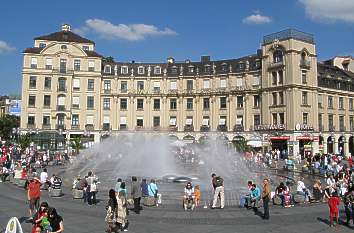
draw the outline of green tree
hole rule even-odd
[[[241,140],[239,141],[235,141],[234,140],[233,145],[238,152],[243,152],[252,150],[251,149],[251,148],[248,144],[247,146],[247,141],[245,140]]]
[[[81,137],[77,137],[72,139],[71,140],[71,146],[75,151],[76,154],[79,154],[81,148],[82,150],[83,148]]]
[[[30,145],[32,141],[31,136],[28,132],[27,134],[21,135],[19,137],[19,144],[21,148],[21,152],[22,151],[29,146],[30,146]]]
[[[114,58],[112,56],[108,56],[108,57],[103,58],[103,61],[107,62],[114,63]]]
[[[8,139],[10,138],[12,134],[12,130],[13,128],[17,128],[19,126],[18,119],[16,116],[8,115],[6,115],[0,118],[0,137],[3,139]]]

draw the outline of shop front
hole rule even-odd
[[[315,141],[319,141],[319,137],[318,136],[306,135],[300,135],[302,136],[297,136],[296,139],[298,141],[299,145],[299,152],[302,157],[307,156],[305,157],[310,156],[313,154],[313,142]]]
[[[288,145],[288,140],[291,138],[288,136],[270,136],[269,138],[272,150],[280,150],[281,152],[286,151],[287,151]]]

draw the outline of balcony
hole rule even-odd
[[[75,130],[79,130],[80,129],[80,125],[76,124],[77,125],[71,125],[71,129]]]
[[[136,126],[135,129],[137,131],[143,131],[145,129],[144,126]]]
[[[208,125],[204,125],[200,126],[200,131],[203,132],[209,132],[210,130],[210,126]]]
[[[335,126],[331,125],[328,126],[330,132],[334,132],[335,130]]]
[[[56,110],[59,111],[66,111],[66,107],[63,105],[57,105],[57,106]]]
[[[66,68],[62,68],[58,69],[53,69],[53,72],[56,73],[69,75],[73,75],[74,74],[74,70],[64,69]]]
[[[111,89],[105,89],[103,90],[104,94],[111,94]]]
[[[123,124],[121,124],[119,128],[120,131],[127,131],[128,129],[127,125]]]
[[[244,131],[244,127],[245,126],[241,125],[236,124],[233,129],[234,132],[243,132]]]
[[[306,69],[310,69],[310,61],[306,60],[300,60],[300,67]]]
[[[186,132],[190,132],[194,131],[194,126],[192,125],[185,125],[184,128],[185,133]]]
[[[154,131],[161,131],[161,127],[159,126],[155,126],[151,129]]]
[[[226,132],[227,130],[227,126],[225,125],[218,125],[217,130],[221,132]]]
[[[33,123],[27,123],[27,128],[30,129],[34,129],[35,128],[35,124]]]
[[[172,132],[174,132],[178,131],[178,127],[176,126],[172,126],[172,125],[168,127],[168,130]]]
[[[284,61],[282,60],[283,61],[271,62],[270,62],[268,66],[268,70],[279,69],[284,67],[285,65]]]
[[[49,124],[43,124],[42,127],[43,130],[50,130],[51,129],[51,125]]]
[[[120,89],[120,93],[128,93],[128,90],[126,89]]]
[[[67,88],[65,87],[59,87],[61,86],[57,87],[57,92],[63,92],[67,93]]]
[[[57,124],[56,126],[56,130],[65,130],[66,128],[67,127],[63,124]]]

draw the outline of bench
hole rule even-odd
[[[156,204],[156,199],[154,197],[150,197],[150,196],[148,197],[144,197],[143,200],[143,205],[146,206],[155,206]]]
[[[305,197],[303,195],[295,193],[293,196],[294,203],[301,204],[299,203],[304,203],[305,201]]]
[[[83,197],[83,190],[75,189],[72,190],[73,199],[82,199]]]
[[[62,190],[63,189],[49,189],[49,193],[48,193],[50,197],[61,197],[63,195]]]
[[[276,205],[281,205],[282,203],[282,199],[277,195],[276,194],[273,198],[273,204]]]
[[[17,184],[18,187],[24,188],[27,181],[26,179],[18,179],[16,184]]]

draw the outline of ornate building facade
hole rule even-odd
[[[200,61],[196,62],[188,60],[178,62],[171,58],[162,63],[131,63],[116,62],[95,52],[95,43],[70,32],[70,25],[64,25],[61,31],[35,38],[34,46],[24,51],[22,91],[21,126],[23,130],[36,128],[42,131],[59,131],[68,139],[80,135],[90,140],[99,141],[102,136],[128,134],[135,132],[150,134],[165,134],[169,136],[191,141],[217,137],[234,142],[245,141],[254,147],[288,150],[290,154],[311,152],[338,153],[350,153],[353,148],[354,111],[353,107],[354,89],[354,75],[351,71],[342,69],[332,64],[318,62],[316,53],[314,37],[310,34],[289,29],[263,37],[262,48],[254,54],[240,58],[214,61],[208,56],[202,56]]]

